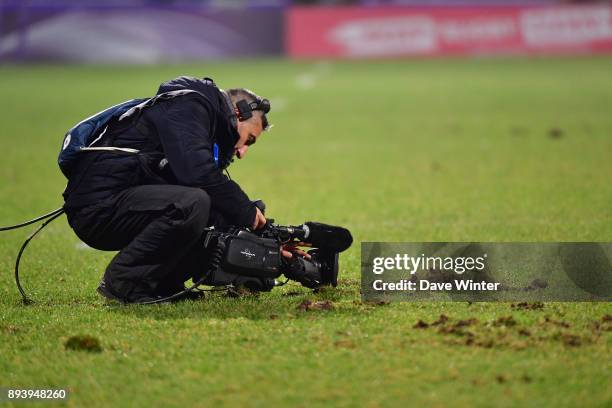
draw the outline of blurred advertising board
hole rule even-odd
[[[38,1],[0,1],[0,60],[77,62],[94,63],[145,63],[174,62],[222,58],[235,58],[277,55],[283,54],[283,19],[284,1],[243,1],[229,8],[230,2],[224,6],[218,2],[171,2],[135,0],[129,1],[80,1],[60,0]]]
[[[594,54],[612,52],[612,6],[608,4],[587,5],[533,6],[416,7],[394,6],[368,7],[291,7],[286,14],[286,52],[293,57],[303,58],[318,57],[361,58],[416,56],[544,54]]]

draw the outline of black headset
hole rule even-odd
[[[268,123],[267,119],[265,115],[270,111],[270,100],[263,98],[257,98],[255,101],[248,102],[244,99],[240,100],[236,102],[236,111],[237,117],[239,121],[243,121],[247,120],[253,116],[253,112],[258,110],[263,112],[264,114],[262,118],[263,126],[264,130],[268,127]]]

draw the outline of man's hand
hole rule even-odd
[[[281,255],[286,258],[289,259],[293,258],[293,254],[300,256],[309,260],[311,259],[311,255],[308,254],[304,251],[294,246],[295,245],[283,245],[281,248]]]
[[[260,228],[264,227],[267,221],[265,217],[258,207],[256,207],[256,214],[255,219],[253,223],[252,228],[254,230],[260,229]]]

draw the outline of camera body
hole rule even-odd
[[[324,285],[337,286],[339,252],[349,247],[353,240],[347,229],[316,223],[306,223],[299,226],[284,226],[274,224],[274,220],[269,219],[265,227],[255,232],[242,228],[231,227],[224,231],[218,230],[212,227],[206,231],[204,245],[209,254],[210,264],[204,277],[200,276],[204,283],[215,286],[242,283],[257,290],[270,290],[274,285],[274,279],[283,274],[288,278],[295,280],[308,287],[314,288]],[[284,246],[300,246],[313,247],[318,246],[308,251],[308,257],[303,257],[296,254],[290,259],[282,257],[280,249]]]
[[[244,275],[262,278],[277,278],[281,273],[281,262],[282,262],[279,242],[273,239],[260,237],[245,230],[240,230],[234,235],[227,237],[225,254],[221,266],[226,272],[240,275]]]

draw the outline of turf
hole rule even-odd
[[[215,293],[203,301],[156,307],[110,307],[94,294],[99,278],[112,255],[83,247],[62,217],[34,240],[23,261],[23,283],[37,303],[24,308],[12,281],[13,259],[27,231],[2,232],[0,243],[0,387],[68,387],[70,406],[402,406],[406,404],[436,406],[610,406],[611,306],[607,303],[549,303],[518,308],[506,303],[362,303],[359,294],[359,241],[612,241],[612,114],[612,58],[567,58],[358,62],[290,62],[279,60],[245,61],[169,66],[0,66],[2,160],[0,164],[0,225],[18,222],[60,206],[65,181],[54,163],[64,131],[77,121],[117,101],[153,94],[158,83],[180,74],[212,76],[222,87],[245,86],[272,98],[274,127],[244,159],[231,167],[231,173],[252,197],[266,200],[269,214],[281,223],[297,223],[310,219],[349,226],[357,243],[343,256],[339,290],[313,294],[294,284],[258,297],[227,298]]]

